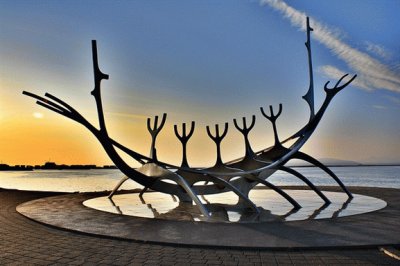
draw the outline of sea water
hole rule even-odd
[[[24,171],[0,171],[0,187],[10,189],[41,191],[78,192],[84,192],[112,190],[114,187],[124,175],[119,170],[111,169],[98,169],[94,170],[46,170]],[[329,167],[342,181],[347,186],[361,186],[372,187],[395,188],[400,188],[400,166],[351,166],[347,167]],[[319,168],[311,167],[293,167],[301,173],[317,186],[330,185],[336,186],[337,184],[333,179]],[[297,178],[281,171],[278,171],[267,180],[276,185],[306,185]],[[129,180],[120,188],[127,189],[142,188],[142,186],[133,181]]]

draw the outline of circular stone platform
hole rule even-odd
[[[253,210],[236,206],[238,198],[234,193],[230,192],[212,195],[202,196],[199,198],[211,213],[211,219],[205,220],[205,218],[199,211],[198,206],[187,202],[180,202],[173,196],[163,193],[155,192],[147,193],[141,198],[135,193],[116,195],[111,199],[106,196],[93,198],[83,202],[84,206],[102,211],[123,215],[147,218],[151,218],[181,221],[233,222],[251,222],[292,221],[321,219],[341,217],[365,213],[375,211],[386,207],[386,202],[376,198],[357,194],[353,194],[354,198],[350,199],[344,192],[323,192],[330,200],[332,204],[327,204],[311,190],[286,190],[285,192],[297,201],[302,208],[295,210],[291,204],[281,196],[268,189],[253,189],[250,193],[249,197],[259,209],[260,214],[256,214]]]
[[[399,245],[400,233],[398,223],[400,216],[400,191],[395,189],[355,188],[351,188],[352,193],[367,196],[363,199],[380,198],[389,203],[385,208],[373,212],[343,217],[339,217],[350,207],[351,202],[346,206],[335,210],[342,210],[329,219],[316,219],[300,221],[285,221],[275,219],[268,221],[245,223],[218,222],[213,223],[190,221],[176,221],[161,219],[153,219],[109,213],[86,207],[82,202],[102,195],[97,193],[70,194],[45,198],[24,203],[17,207],[17,211],[29,218],[48,225],[85,233],[142,241],[192,245],[270,248],[313,248],[336,247],[390,245]],[[337,188],[327,187],[323,190],[339,191]],[[317,217],[323,214],[324,210],[313,216]],[[302,193],[293,191],[289,193]],[[305,195],[309,191],[303,191]]]

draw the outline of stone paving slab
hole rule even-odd
[[[185,265],[319,265],[399,265],[399,261],[387,256],[377,248],[353,249],[299,250],[285,251],[257,249],[190,247],[172,245],[143,243],[132,241],[127,241],[91,236],[60,230],[43,225],[28,219],[16,212],[15,207],[23,202],[58,194],[48,193],[5,190],[0,189],[0,265]]]
[[[359,194],[380,198],[388,202],[388,207],[371,213],[330,219],[284,222],[271,222],[246,224],[232,223],[213,223],[172,221],[125,216],[102,212],[82,206],[82,201],[95,196],[87,193],[64,195],[39,199],[18,206],[18,211],[24,215],[39,222],[75,231],[93,234],[146,242],[186,245],[232,247],[282,249],[326,248],[337,247],[372,247],[396,245],[400,245],[400,191],[396,189],[366,188],[352,188],[352,192]],[[336,187],[325,187],[324,190],[338,191]]]

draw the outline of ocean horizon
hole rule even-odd
[[[112,190],[114,187],[124,175],[117,169],[95,169],[91,170],[46,170],[24,171],[6,171],[0,172],[0,188],[34,191],[78,192],[94,192],[99,191]],[[369,187],[392,188],[400,188],[400,166],[383,166],[341,166],[329,167],[342,181],[348,187],[360,186]],[[332,178],[320,169],[315,167],[292,167],[301,173],[317,186],[336,186],[337,184]],[[279,186],[300,186],[305,185],[302,181],[291,175],[281,171],[278,171],[268,178],[268,181]],[[142,188],[142,186],[133,181],[127,181],[120,189],[131,189]]]

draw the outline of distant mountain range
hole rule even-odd
[[[400,163],[363,163],[355,161],[348,160],[344,160],[332,158],[320,158],[318,160],[327,166],[357,166],[378,165],[400,165]],[[294,160],[294,161],[288,163],[288,166],[303,167],[313,166],[311,164],[303,161],[298,160]]]

